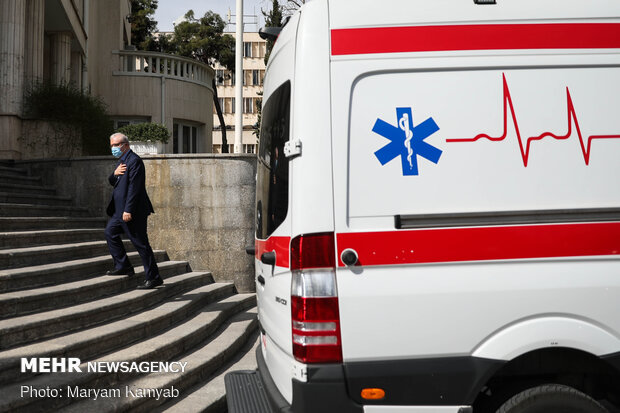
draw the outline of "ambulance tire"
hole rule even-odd
[[[609,411],[595,400],[583,393],[571,387],[557,384],[547,384],[531,388],[519,393],[507,401],[498,409],[496,413],[548,413],[552,412],[573,413],[609,413]]]

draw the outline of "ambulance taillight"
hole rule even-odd
[[[296,359],[303,363],[329,363],[342,361],[342,353],[339,312],[335,271],[335,246],[333,233],[302,234],[291,241],[291,259],[292,281],[291,299],[293,354]]]

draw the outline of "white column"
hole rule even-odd
[[[82,88],[81,79],[82,81],[82,56],[81,52],[71,52],[71,58],[70,73],[71,71],[70,80],[71,84],[76,88],[81,90]]]
[[[67,32],[59,32],[53,34],[51,37],[51,60],[50,64],[51,72],[51,82],[56,85],[64,84],[68,84],[71,78],[71,35]]]
[[[86,46],[84,52],[82,64],[82,77],[81,81],[82,87],[85,92],[90,90],[89,80],[88,75],[88,48],[89,50],[88,42],[88,38],[91,34],[89,30],[90,10],[89,0],[84,0],[83,7],[83,23],[84,30],[87,35],[87,39]]]
[[[243,114],[243,46],[243,0],[236,0],[236,62],[235,69],[236,75],[235,130],[234,153],[242,153]]]
[[[2,0],[0,3],[0,114],[11,115],[21,115],[23,99],[24,77],[24,58],[25,36],[26,19],[25,18],[26,2],[22,0]]]
[[[25,50],[24,57],[25,61],[24,74],[24,84],[25,88],[29,88],[35,83],[39,82],[43,79],[44,55],[44,14],[45,0],[26,0],[25,40]]]

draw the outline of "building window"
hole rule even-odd
[[[252,154],[256,153],[256,145],[254,144],[243,144],[243,153]]]
[[[256,86],[260,86],[262,83],[260,77],[260,71],[258,70],[252,70],[252,84]]]
[[[235,84],[235,79],[236,77],[234,72],[228,70],[224,72],[224,86],[234,86]]]
[[[244,47],[244,57],[248,57],[249,58],[253,57],[252,54],[252,43],[250,42],[245,42],[243,43]]]
[[[244,104],[243,113],[251,114],[255,112],[253,103],[254,99],[252,98],[244,98]]]
[[[226,71],[221,69],[217,69],[219,70],[216,70],[215,78],[217,86],[218,85],[224,85],[224,82],[226,78]]]
[[[253,83],[252,82],[252,70],[244,70],[243,73],[243,85],[246,86],[251,86],[255,84]]]
[[[288,161],[283,152],[284,145],[289,139],[291,81],[287,81],[276,89],[265,103],[263,109],[258,152],[256,196],[256,238],[266,240],[284,221],[287,215],[288,207],[288,188],[289,168]]]
[[[222,108],[223,113],[234,114],[235,112],[235,98],[225,97],[227,98],[223,98],[224,100],[224,104]]]
[[[175,122],[173,126],[173,153],[198,153],[198,127],[180,122]]]
[[[224,112],[226,113],[230,113],[234,114],[235,112],[236,107],[235,106],[235,98],[225,98],[226,102]]]

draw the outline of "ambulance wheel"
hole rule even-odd
[[[561,413],[609,413],[609,411],[595,400],[583,393],[571,387],[557,384],[547,384],[528,389],[519,393],[507,401],[498,409],[496,413],[548,413],[552,412]]]

